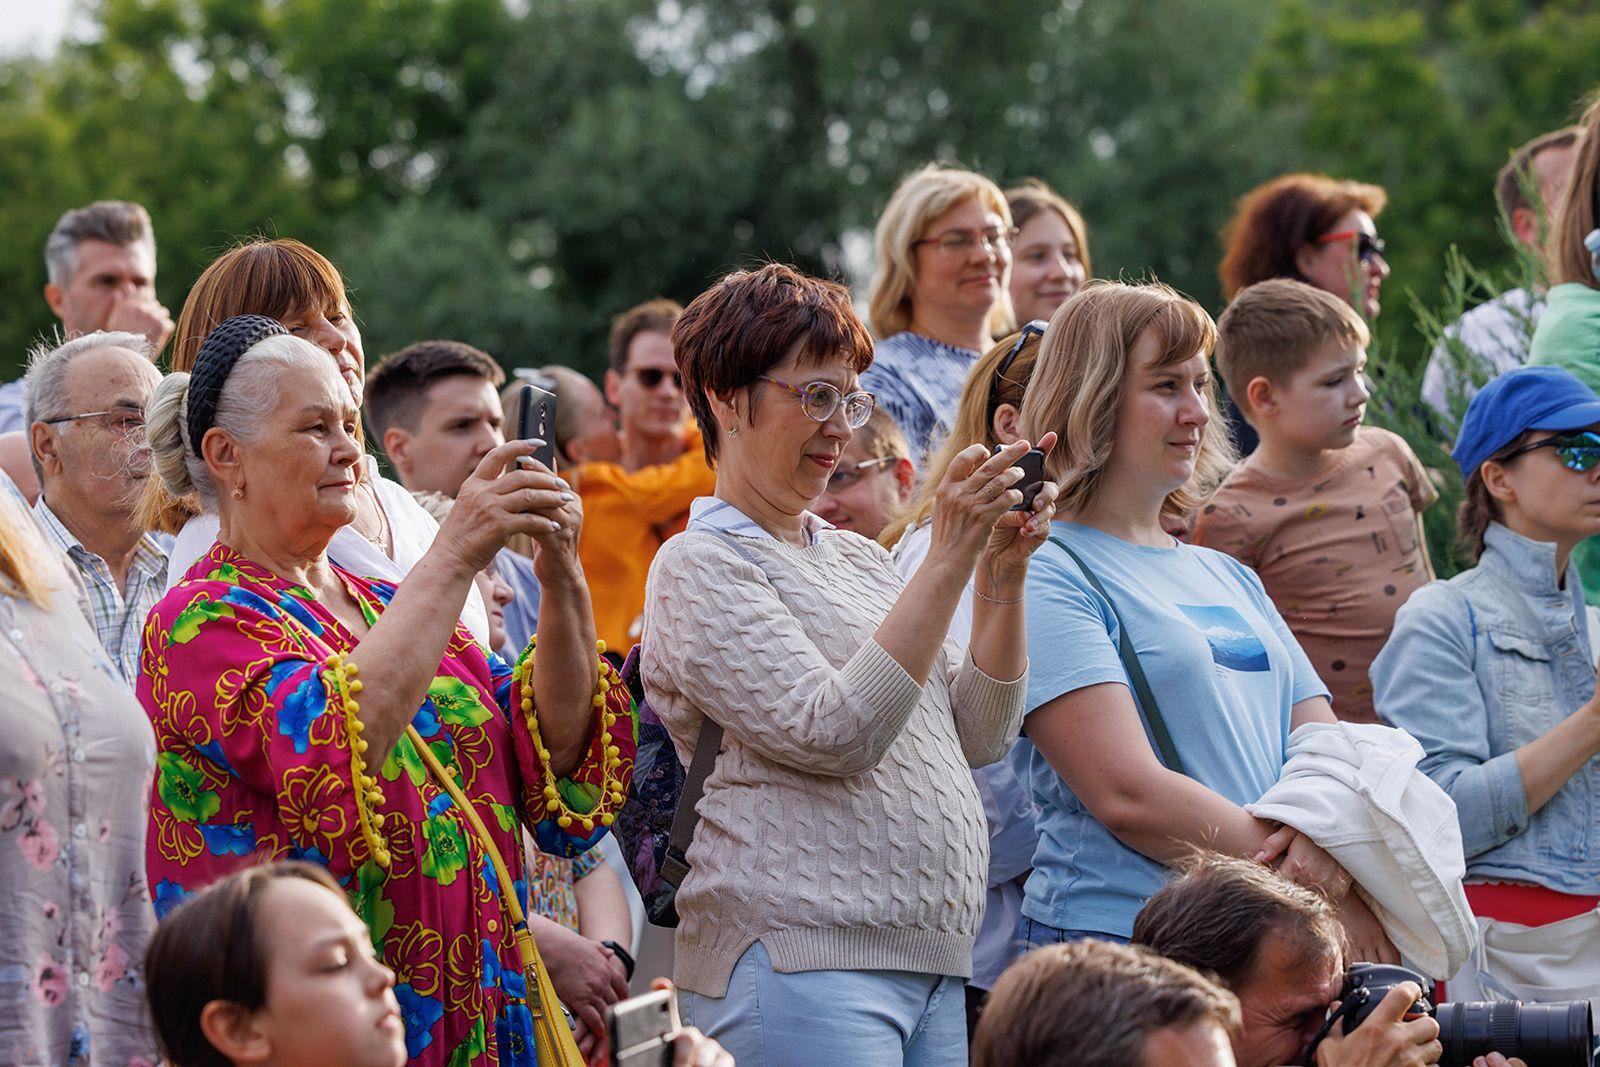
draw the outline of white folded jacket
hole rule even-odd
[[[1425,752],[1414,738],[1404,731],[1379,724],[1306,723],[1291,734],[1281,779],[1257,802],[1245,807],[1253,816],[1286,824],[1308,836],[1345,868],[1398,951],[1415,967],[1436,980],[1454,976],[1467,960],[1476,944],[1477,927],[1462,887],[1465,863],[1456,807],[1450,797],[1417,767]]]

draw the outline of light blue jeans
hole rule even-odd
[[[681,1019],[719,1041],[733,1056],[739,1067],[815,1067],[819,1065],[869,1064],[873,1067],[964,1067],[968,1061],[963,979],[901,971],[811,971],[788,974],[776,972],[764,946],[756,941],[741,957],[732,973],[725,998],[714,998],[679,990]]]

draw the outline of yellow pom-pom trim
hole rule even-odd
[[[367,773],[365,756],[370,744],[361,736],[365,727],[359,717],[359,705],[354,695],[362,690],[364,684],[356,678],[357,666],[342,653],[335,652],[325,662],[324,681],[333,695],[337,696],[345,717],[350,745],[351,768],[359,826],[373,860],[386,869],[392,857],[382,832],[385,817],[378,809],[384,802],[385,798],[376,778]]]
[[[513,668],[514,681],[520,685],[521,704],[543,775],[544,785],[542,795],[547,816],[555,816],[558,825],[565,830],[577,822],[585,833],[592,832],[596,823],[605,826],[612,825],[625,795],[620,778],[620,748],[612,742],[611,730],[618,717],[610,708],[608,697],[612,689],[623,684],[615,669],[603,656],[607,645],[599,640],[597,647],[599,653],[597,689],[590,704],[599,711],[601,770],[598,802],[591,812],[577,812],[569,807],[558,791],[550,764],[550,754],[542,741],[532,698],[533,686],[532,677],[535,642],[530,642],[528,652]]]

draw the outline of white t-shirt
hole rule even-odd
[[[430,548],[439,525],[402,486],[382,476],[372,455],[365,456],[365,473],[375,488],[377,499],[390,527],[394,553],[393,560],[349,525],[336,532],[327,548],[330,560],[355,575],[400,582]],[[208,512],[191,517],[177,536],[169,554],[167,581],[169,590],[211,548],[220,533],[218,515]],[[489,648],[487,612],[475,584],[471,586],[460,618],[481,646]]]
[[[1481,369],[1488,380],[1527,363],[1533,331],[1545,307],[1545,300],[1523,288],[1513,288],[1465,313],[1459,321],[1446,329],[1446,336],[1458,336],[1465,347],[1481,364]],[[1472,381],[1459,381],[1459,372],[1443,340],[1432,352],[1423,377],[1421,396],[1429,406],[1453,424],[1449,398],[1451,392],[1458,389],[1468,401],[1478,389]]]

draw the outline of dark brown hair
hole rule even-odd
[[[467,376],[488,381],[497,389],[506,381],[504,372],[495,360],[482,350],[462,342],[450,340],[429,340],[415,343],[383,358],[367,376],[364,389],[364,406],[371,436],[380,445],[388,428],[396,426],[415,432],[423,410],[426,390],[436,382],[454,376]]]
[[[1559,211],[1554,213],[1548,239],[1551,280],[1555,283],[1577,283],[1600,289],[1600,282],[1594,275],[1591,255],[1584,244],[1586,235],[1600,225],[1600,91],[1597,91],[1584,113],[1577,155],[1562,196]]]
[[[206,1004],[219,1000],[236,1003],[247,1010],[257,1010],[266,1002],[267,948],[257,937],[257,918],[262,897],[274,881],[293,878],[315,883],[346,899],[344,892],[323,866],[291,861],[245,868],[217,882],[182,903],[159,923],[145,955],[148,1005],[163,1055],[176,1067],[231,1067],[231,1062],[208,1041],[199,1024]]]
[[[670,335],[684,308],[670,299],[653,299],[629,309],[613,319],[609,334],[608,349],[610,369],[618,374],[626,373],[631,342],[637,335],[647,332],[657,332]]]
[[[1507,225],[1511,224],[1513,212],[1520,208],[1533,208],[1527,193],[1529,184],[1535,181],[1532,166],[1534,159],[1542,152],[1551,149],[1568,147],[1576,143],[1582,132],[1582,127],[1572,126],[1539,135],[1515,150],[1508,161],[1496,175],[1495,194],[1500,211]],[[1561,205],[1557,202],[1542,205],[1547,218],[1553,219]]]
[[[801,360],[819,363],[841,356],[858,375],[872,364],[872,339],[852,308],[850,294],[842,285],[808,276],[783,264],[768,264],[756,270],[741,270],[725,276],[691,303],[673,329],[671,337],[686,396],[701,429],[708,462],[715,464],[722,431],[714,416],[710,397],[728,394],[758,384],[759,378],[785,359],[798,344]]]
[[[1246,287],[1233,299],[1217,322],[1218,336],[1215,357],[1220,375],[1239,408],[1248,415],[1246,396],[1248,383],[1259,376],[1281,386],[1300,371],[1328,342],[1364,348],[1370,343],[1370,331],[1359,314],[1345,301],[1309,284],[1289,279],[1272,279]]]
[[[1298,940],[1311,955],[1338,950],[1342,943],[1341,930],[1331,904],[1317,892],[1294,883],[1261,864],[1212,852],[1200,852],[1179,864],[1179,874],[1146,902],[1134,921],[1133,941],[1164,956],[1218,977],[1228,988],[1237,990],[1253,973],[1267,935],[1278,931]]]
[[[1479,559],[1485,546],[1484,535],[1491,522],[1502,521],[1500,506],[1490,494],[1482,477],[1482,464],[1466,478],[1463,500],[1458,508],[1456,542],[1459,549],[1474,563]],[[1532,438],[1534,431],[1524,431],[1484,462],[1506,463],[1505,457]]]
[[[1313,174],[1299,173],[1280,176],[1248,192],[1238,203],[1235,214],[1223,231],[1226,250],[1218,270],[1225,299],[1230,299],[1244,287],[1272,278],[1303,279],[1295,260],[1304,245],[1329,232],[1343,215],[1357,208],[1376,218],[1386,203],[1386,192],[1379,186]]]
[[[1047,946],[1029,952],[1004,972],[987,998],[972,1044],[971,1067],[1048,1067],[1077,1063],[1108,1067],[1139,1067],[1145,1062],[1143,1046],[1152,1031],[1212,1021],[1233,1037],[1239,1033],[1242,1023],[1238,998],[1198,972],[1139,947],[1089,940]]]

